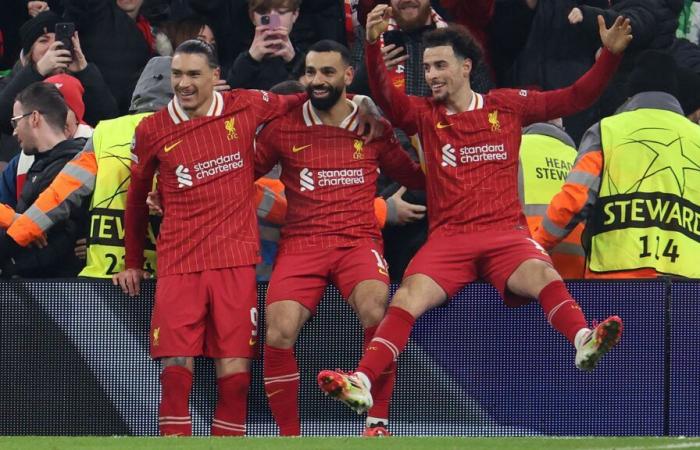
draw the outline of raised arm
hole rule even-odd
[[[572,85],[566,88],[542,92],[531,92],[523,116],[524,125],[539,122],[544,122],[559,117],[566,117],[579,112],[591,106],[600,96],[614,75],[620,63],[624,51],[632,40],[631,28],[629,20],[618,17],[610,28],[606,28],[603,17],[599,16],[598,21],[600,35],[604,46],[600,56],[593,66],[580,78]]]
[[[415,109],[412,105],[411,98],[393,84],[387,75],[387,70],[381,52],[379,37],[388,28],[388,19],[391,13],[391,8],[386,5],[378,5],[368,14],[367,23],[366,64],[370,87],[374,100],[378,103],[393,125],[405,131],[409,135],[417,134],[417,120]]]

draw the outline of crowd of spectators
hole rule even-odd
[[[43,119],[26,113],[21,104],[52,97],[51,83],[65,99],[67,112],[53,116],[65,116],[63,138],[70,143],[60,160],[65,164],[100,122],[129,114],[137,81],[151,58],[170,55],[181,42],[196,37],[216,48],[222,69],[217,90],[241,88],[268,90],[288,80],[304,81],[304,56],[309,46],[322,39],[333,39],[351,48],[356,75],[349,92],[371,96],[363,55],[365,15],[378,3],[390,3],[395,12],[388,31],[383,35],[383,55],[393,83],[412,95],[431,95],[422,73],[423,33],[453,21],[465,25],[483,49],[483,60],[475,64],[470,77],[473,90],[484,93],[499,86],[549,90],[570,85],[593,65],[600,47],[597,19],[601,15],[610,26],[620,14],[631,21],[634,38],[612,83],[596,105],[577,115],[563,119],[563,127],[577,146],[587,128],[618,110],[628,98],[626,84],[640,54],[650,49],[662,52],[675,61],[679,100],[684,114],[697,122],[700,99],[700,6],[691,0],[559,0],[555,2],[531,0],[58,0],[42,1],[6,0],[0,20],[0,170],[0,201],[21,215],[38,196],[37,187],[24,184],[27,174],[36,172],[43,153],[58,147],[55,120],[41,107],[34,108]],[[427,233],[425,192],[409,190],[382,176],[376,194],[386,209],[385,250],[393,281],[399,281],[410,258],[425,240]],[[60,234],[80,243],[69,251],[63,242],[60,256],[53,256],[48,266],[60,266],[61,271],[7,269],[7,261],[0,261],[4,277],[28,274],[32,276],[76,275],[80,269],[65,263],[66,258],[85,257],[84,238],[90,242],[91,224],[82,214],[67,219],[71,232]],[[18,262],[16,245],[3,229],[0,241],[0,258]],[[399,139],[412,158],[418,161],[422,152],[419,137],[399,133]],[[42,148],[29,147],[28,140],[48,133],[50,139],[41,138]],[[69,36],[57,34],[63,23],[76,30]],[[48,235],[49,250],[58,233]],[[0,220],[7,229],[14,219]],[[44,176],[56,177],[58,169]],[[33,254],[49,251],[34,248]]]

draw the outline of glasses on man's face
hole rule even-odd
[[[13,117],[10,119],[11,125],[13,129],[17,129],[16,128],[20,120],[32,114],[35,111],[32,111],[27,113]]]

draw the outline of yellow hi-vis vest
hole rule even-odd
[[[130,182],[131,146],[135,130],[140,121],[152,113],[142,113],[99,122],[92,137],[94,151],[98,169],[96,174],[95,185],[89,211],[90,223],[86,266],[79,275],[84,277],[109,278],[125,269],[124,226],[124,215],[128,187]],[[155,235],[152,222],[148,228],[148,234],[146,238],[144,269],[154,275],[156,270]]]
[[[533,133],[527,133],[523,135],[520,149],[519,161],[520,165],[518,181],[521,204],[531,233],[540,225],[546,213],[547,208],[552,199],[561,189],[577,157],[577,150],[572,146],[553,136],[541,134],[533,128]],[[581,223],[560,243],[549,252],[555,268],[563,278],[574,279],[584,278],[585,268],[585,254],[581,242],[581,235],[584,227]]]
[[[660,109],[637,109],[604,119],[600,124],[604,162],[599,196],[594,213],[588,225],[592,234],[589,269],[594,272],[605,272],[652,269],[659,273],[700,279],[700,127],[677,113]]]

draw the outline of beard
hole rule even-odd
[[[342,88],[335,86],[327,85],[315,86],[309,85],[307,88],[307,93],[313,107],[322,111],[326,111],[332,108],[339,100],[342,94]],[[325,97],[320,98],[314,96],[312,92],[316,89],[326,89],[329,94]]]
[[[418,5],[418,11],[416,16],[414,17],[404,19],[400,9],[396,8],[394,12],[394,17],[399,27],[402,31],[411,31],[419,29],[425,26],[431,14],[431,6],[429,2],[422,5]]]

